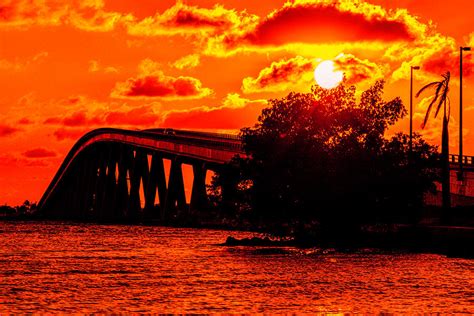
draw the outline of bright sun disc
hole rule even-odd
[[[331,89],[337,87],[343,79],[343,72],[335,69],[334,62],[331,60],[327,60],[320,63],[316,68],[314,72],[314,77],[318,85],[326,89]]]

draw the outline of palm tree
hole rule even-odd
[[[422,126],[423,129],[425,127],[432,109],[435,108],[435,119],[443,105],[444,116],[443,114],[442,136],[441,152],[442,168],[442,203],[445,210],[449,209],[451,205],[450,192],[450,181],[449,158],[449,139],[448,128],[450,108],[448,95],[449,89],[450,73],[449,71],[442,75],[443,80],[429,83],[420,89],[416,95],[417,97],[424,91],[432,87],[435,90],[433,98],[428,106]]]

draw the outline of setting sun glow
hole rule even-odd
[[[317,84],[323,88],[327,89],[331,89],[337,87],[343,78],[343,72],[335,69],[334,62],[330,60],[327,60],[320,63],[316,68],[314,72],[314,76]]]

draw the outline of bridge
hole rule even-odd
[[[155,219],[164,221],[172,214],[184,214],[189,211],[206,209],[208,201],[205,182],[207,171],[222,172],[228,162],[236,155],[243,155],[241,139],[235,135],[166,129],[153,129],[138,131],[108,128],[101,128],[87,133],[72,147],[38,204],[39,213],[47,218],[64,219],[113,220]],[[193,178],[190,203],[186,202],[185,190],[182,167],[183,163],[192,166]],[[166,179],[164,159],[171,160],[168,179]]]
[[[452,206],[457,206],[474,205],[474,156],[462,156],[462,173],[460,173],[461,169],[460,159],[459,155],[450,155],[450,186]],[[440,204],[440,199],[434,204]],[[438,190],[442,190],[439,184],[438,186]]]
[[[165,221],[171,216],[185,215],[189,212],[205,210],[209,207],[206,186],[206,174],[208,170],[224,174],[228,167],[227,163],[236,155],[244,156],[241,139],[236,135],[167,129],[130,130],[102,128],[86,133],[71,149],[38,204],[39,214],[54,219],[122,220],[130,221],[143,219]],[[459,156],[450,155],[451,177],[451,192],[471,204],[474,199],[474,158],[470,156],[463,156],[463,178],[458,177],[459,165]],[[187,204],[182,165],[192,165],[193,177],[190,201]],[[232,194],[232,182],[222,188],[222,196]],[[168,179],[165,171],[164,158],[170,161]]]

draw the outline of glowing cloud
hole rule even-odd
[[[383,79],[386,73],[388,73],[388,66],[381,66],[377,64],[366,59],[360,59],[355,56],[351,54],[347,54],[341,53],[334,59],[334,63],[335,67],[343,72],[345,80],[347,84],[357,84],[364,81],[369,81],[367,82],[372,83],[377,80]]]
[[[198,54],[192,54],[183,57],[177,60],[173,63],[170,65],[180,70],[193,68],[198,66],[200,62],[200,55]]]
[[[184,76],[174,77],[165,75],[159,68],[159,64],[147,59],[142,62],[139,67],[140,72],[137,77],[131,78],[124,82],[118,82],[111,93],[111,97],[116,98],[139,98],[184,99],[197,99],[209,96],[213,93],[212,89],[202,87],[202,83],[196,78]]]
[[[157,14],[146,18],[137,22],[135,21],[127,23],[127,27],[129,34],[139,36],[185,35],[216,35],[231,30],[235,33],[249,25],[255,24],[259,17],[249,14],[244,11],[238,12],[234,10],[229,10],[220,5],[216,5],[212,9],[202,8],[195,6],[190,6],[179,1],[174,5],[161,14]]]
[[[242,90],[244,93],[265,92],[271,92],[284,91],[302,86],[310,87],[312,81],[312,77],[311,73],[314,68],[314,62],[303,57],[298,56],[290,59],[272,62],[270,66],[261,70],[257,78],[248,77],[243,80],[242,86]]]
[[[249,126],[254,124],[261,111],[268,103],[264,100],[251,100],[242,98],[237,94],[228,94],[222,105],[217,107],[208,107],[206,106],[193,108],[189,110],[175,110],[165,113],[164,120],[160,125],[165,127],[204,129],[238,130],[243,126]]]
[[[309,87],[314,83],[314,72],[321,60],[315,59],[310,59],[300,56],[288,59],[284,59],[270,63],[271,65],[261,70],[257,78],[249,77],[244,78],[241,89],[244,93],[277,92],[296,90],[308,91]],[[382,78],[387,71],[386,67],[382,67],[366,59],[362,60],[351,54],[346,54],[342,53],[334,58],[332,66],[336,72],[341,71],[338,75],[342,80],[342,73],[348,84],[358,84],[364,81],[373,82]],[[321,80],[326,80],[322,77]]]

